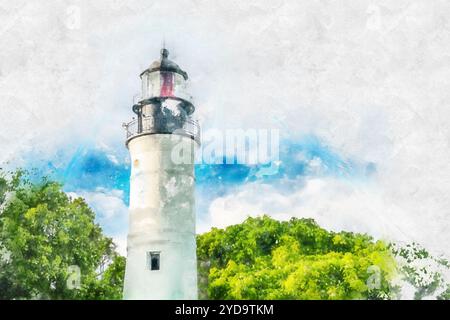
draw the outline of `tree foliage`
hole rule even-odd
[[[280,222],[265,216],[260,218],[249,218],[242,224],[231,226],[223,230],[214,228],[209,232],[198,236],[199,281],[200,297],[206,299],[388,299],[396,292],[389,282],[394,277],[396,265],[395,261],[387,245],[380,241],[375,241],[367,235],[344,232],[335,233],[322,229],[311,219],[292,219],[286,222]]]
[[[114,245],[111,239],[103,235],[102,230],[95,222],[95,215],[82,198],[71,199],[62,190],[61,185],[45,178],[37,178],[23,171],[12,172],[7,174],[0,172],[0,299],[119,299],[122,286],[124,259],[116,254]],[[68,281],[72,276],[70,266],[78,266],[80,273],[79,286],[68,285]]]
[[[399,298],[399,278],[414,288],[413,298],[418,299],[434,297],[438,299],[450,299],[450,287],[444,274],[449,274],[450,264],[446,259],[433,257],[425,249],[414,243],[403,246],[375,241],[368,235],[345,232],[330,232],[320,227],[311,219],[294,219],[282,222],[264,216],[259,218],[249,218],[243,223],[223,229],[214,229],[197,237],[197,246],[200,298],[205,299],[380,299]],[[125,258],[118,255],[111,239],[103,235],[102,229],[95,222],[95,215],[82,198],[72,199],[63,192],[61,184],[20,171],[6,173],[0,170],[0,299],[121,299],[125,266]],[[70,269],[76,265],[80,272],[79,285],[75,288],[69,284],[74,275]]]
[[[401,287],[404,287],[406,282],[412,289],[413,296],[404,297],[405,298],[418,300],[434,298],[441,300],[450,300],[450,284],[447,282],[450,274],[450,263],[443,257],[436,257],[432,255],[424,248],[417,243],[410,243],[402,246],[395,244],[391,244],[391,248],[397,260],[402,282]]]

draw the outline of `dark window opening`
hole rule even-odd
[[[160,252],[150,252],[149,254],[150,270],[160,270]]]

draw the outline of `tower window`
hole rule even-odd
[[[160,252],[158,251],[154,251],[152,252],[148,252],[147,257],[148,265],[149,269],[153,271],[160,270]]]

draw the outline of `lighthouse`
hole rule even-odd
[[[195,151],[199,144],[199,124],[192,118],[195,108],[187,89],[189,75],[170,59],[168,49],[161,49],[161,57],[140,74],[142,85],[142,97],[132,108],[135,115],[132,121],[124,125],[126,132],[126,145],[130,152],[131,164],[129,213],[129,228],[127,240],[127,255],[123,299],[197,299],[197,271],[195,225],[195,187],[194,164]]]

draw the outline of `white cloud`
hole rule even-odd
[[[313,218],[324,228],[335,231],[341,230],[367,233],[379,239],[385,239],[390,241],[409,242],[416,241],[438,254],[450,254],[446,245],[450,240],[449,234],[444,232],[435,234],[434,230],[441,228],[439,220],[429,220],[426,216],[420,217],[411,216],[411,213],[396,205],[389,199],[385,198],[384,192],[377,186],[330,177],[304,178],[298,181],[299,188],[293,192],[286,192],[268,184],[251,183],[239,188],[237,192],[216,199],[211,203],[208,214],[199,224],[199,232],[204,232],[212,226],[223,227],[242,222],[249,216],[259,216],[263,214],[267,214],[279,220],[286,220],[291,217],[306,218]]]
[[[113,240],[117,247],[116,249],[119,254],[125,257],[127,256],[127,234],[128,233],[124,232],[123,233],[112,236]]]

